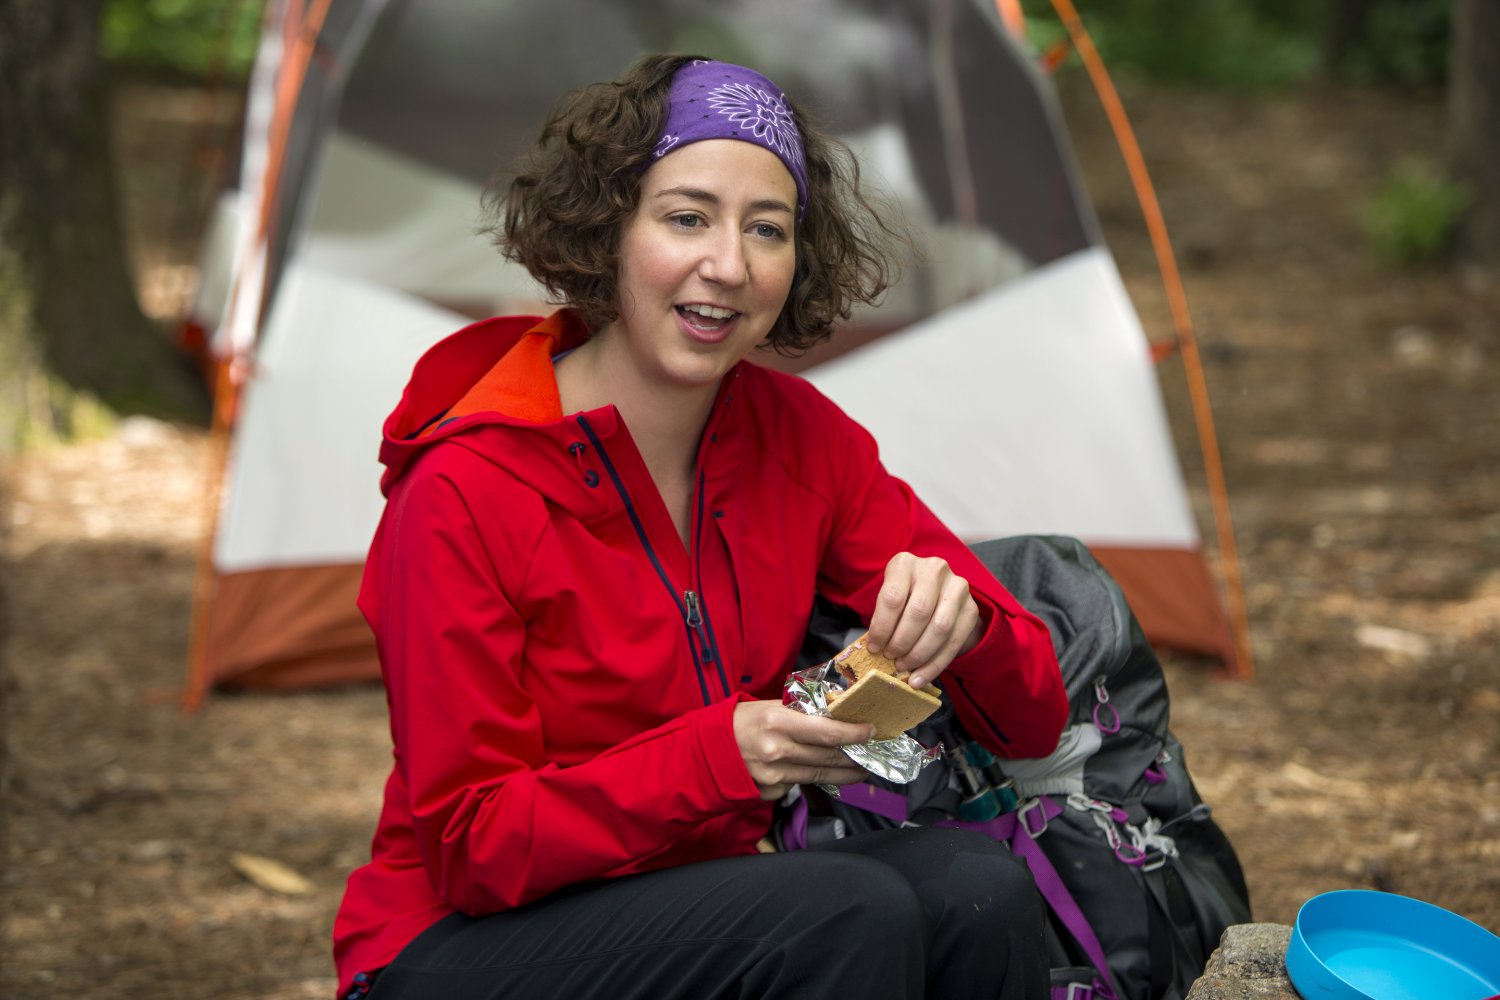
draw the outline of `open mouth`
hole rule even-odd
[[[717,331],[740,314],[733,310],[700,304],[690,304],[675,307],[678,314],[684,318],[691,326],[704,331]]]

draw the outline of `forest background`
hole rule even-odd
[[[1325,889],[1366,886],[1413,894],[1498,929],[1500,922],[1500,349],[1500,4],[1482,0],[1079,0],[1080,12],[1114,73],[1150,166],[1187,283],[1223,445],[1258,670],[1254,681],[1224,681],[1209,664],[1169,656],[1175,724],[1203,793],[1242,854],[1259,919],[1290,922],[1300,902]],[[0,718],[0,995],[329,997],[328,931],[345,875],[366,851],[388,752],[382,693],[371,687],[279,697],[216,696],[194,717],[177,711],[209,455],[203,382],[171,338],[193,284],[197,234],[232,140],[260,16],[260,0],[0,0]],[[1149,240],[1108,127],[1076,59],[1064,60],[1056,79],[1092,198],[1149,335],[1173,329]],[[1209,523],[1181,365],[1168,358],[1159,374],[1196,504]],[[1026,3],[1032,37],[1046,50],[1063,36],[1045,0]]]

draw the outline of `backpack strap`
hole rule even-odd
[[[840,787],[837,802],[853,806],[881,817],[899,826],[904,825],[908,822],[908,804],[905,795],[875,786],[868,781]]]
[[[1116,1000],[1120,995],[1115,988],[1103,948],[1094,930],[1052,863],[1036,842],[1051,820],[1062,814],[1064,807],[1052,796],[1039,796],[1028,801],[1015,811],[984,821],[946,819],[938,821],[935,826],[975,830],[1010,846],[1013,853],[1027,864],[1040,893],[1057,918],[1076,940],[1103,981],[1096,981],[1089,994],[1081,994],[1075,986],[1059,992],[1060,997],[1082,999],[1090,996],[1099,1000]],[[899,825],[907,822],[907,801],[905,796],[865,783],[840,788],[840,801],[883,817]]]
[[[1186,987],[1180,980],[1179,970],[1192,967],[1196,964],[1182,936],[1181,928],[1195,926],[1194,918],[1180,882],[1170,868],[1163,866],[1144,871],[1144,880],[1151,897],[1159,909],[1165,921],[1170,950],[1166,958],[1153,954],[1152,959],[1153,971],[1160,965],[1170,970],[1171,978],[1160,996],[1168,998],[1181,997]]]
[[[797,796],[789,811],[784,817],[779,829],[782,850],[790,851],[807,849],[808,844],[807,830],[808,832],[809,807],[806,795],[802,794]]]

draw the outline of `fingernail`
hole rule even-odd
[[[918,688],[925,686],[926,682],[925,678],[918,676],[913,676],[909,682],[911,687]]]

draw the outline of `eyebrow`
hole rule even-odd
[[[680,196],[718,206],[721,200],[716,194],[702,189],[689,186],[678,186],[660,191],[654,197]],[[780,211],[790,215],[793,208],[778,199],[759,199],[750,203],[749,209],[763,211]]]

